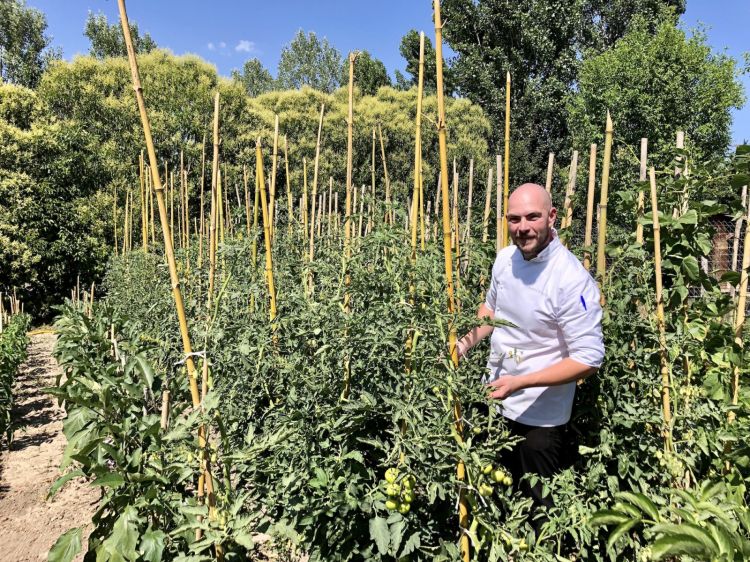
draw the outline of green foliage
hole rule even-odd
[[[100,13],[96,14],[89,12],[83,34],[91,41],[90,52],[91,56],[100,59],[111,57],[127,57],[127,51],[120,22],[109,24],[106,15]],[[134,49],[137,54],[145,54],[157,48],[157,44],[147,32],[141,38],[137,23],[130,21],[129,25]]]
[[[62,123],[51,118],[45,104],[34,92],[18,86],[1,85],[0,92],[0,199],[4,202],[0,209],[0,291],[7,292],[16,287],[20,290],[29,312],[35,315],[46,315],[51,303],[55,303],[74,286],[78,271],[94,277],[103,267],[108,250],[104,228],[103,205],[110,203],[96,192],[101,176],[101,162],[92,145],[90,134],[81,123]]]
[[[406,72],[411,76],[402,79],[399,83],[400,89],[407,89],[418,85],[419,68],[420,36],[416,30],[412,29],[401,38],[399,50],[406,62]],[[434,93],[436,89],[436,59],[435,50],[430,39],[426,33],[424,52],[424,92]],[[444,64],[444,82],[447,95],[453,93],[455,89],[451,68]]]
[[[306,33],[300,29],[291,42],[282,49],[278,66],[277,77],[278,84],[280,89],[299,89],[306,85],[326,93],[333,93],[340,85],[340,71],[342,59],[341,55],[325,38],[321,41],[314,32]]]
[[[30,317],[25,314],[18,314],[11,317],[9,322],[0,333],[0,440],[5,437],[9,446],[11,442],[13,433],[12,419],[11,415],[14,401],[13,390],[15,378],[19,365],[26,359],[28,340],[26,333],[29,325]]]
[[[275,81],[270,73],[263,65],[259,59],[254,58],[245,62],[241,72],[234,70],[231,73],[232,78],[243,85],[248,96],[255,97],[261,94],[271,91],[275,88]]]
[[[362,51],[357,53],[357,57],[354,66],[354,82],[364,95],[373,96],[377,94],[379,88],[385,86],[391,86],[391,82],[384,64],[379,59],[375,58],[367,51]],[[349,62],[347,57],[342,64],[340,76],[340,84],[344,87],[348,87],[349,77]]]
[[[577,93],[571,98],[569,106],[571,128],[575,146],[589,142],[601,142],[603,135],[603,121],[607,110],[611,111],[618,141],[630,146],[637,146],[641,137],[647,137],[649,142],[649,161],[664,167],[670,159],[676,130],[685,131],[691,149],[698,159],[722,156],[730,142],[731,111],[742,106],[744,99],[741,86],[736,78],[736,62],[725,54],[712,54],[704,33],[696,33],[690,38],[670,21],[662,22],[652,34],[643,20],[611,49],[585,59],[579,74]]]
[[[640,0],[636,2],[603,2],[599,0],[557,0],[540,4],[531,0],[510,3],[487,0],[445,0],[442,7],[445,24],[445,39],[456,54],[450,66],[458,91],[482,107],[490,117],[494,132],[493,144],[496,148],[502,142],[505,117],[505,72],[512,75],[511,98],[511,183],[535,181],[543,185],[548,153],[567,154],[571,147],[569,130],[577,123],[564,109],[567,99],[575,93],[581,61],[602,49],[608,48],[628,30],[637,18],[651,29],[664,19],[675,23],[674,13],[664,8],[674,6],[678,15],[684,8],[684,2],[671,0]],[[595,115],[599,129],[604,129],[604,111]],[[589,143],[592,137],[579,136],[573,140]],[[643,130],[640,135],[651,137],[657,130]],[[626,122],[616,113],[612,113],[619,126]],[[661,99],[667,105],[672,98],[666,93]],[[672,131],[675,125],[672,121],[663,131]],[[640,92],[645,96],[653,90],[647,88]],[[718,86],[714,94],[722,95]],[[657,88],[654,95],[662,95]],[[582,149],[574,143],[573,148]]]
[[[40,10],[26,6],[25,0],[0,0],[0,54],[0,81],[12,83],[28,87],[35,87],[43,73],[51,61],[60,58],[59,51],[50,47],[51,38],[45,34],[47,27],[46,17]]]

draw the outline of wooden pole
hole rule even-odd
[[[553,175],[553,171],[554,167],[555,157],[554,153],[550,152],[549,154],[545,186],[547,193],[551,195],[551,191]]]
[[[499,252],[505,245],[505,230],[507,226],[505,219],[503,205],[507,198],[504,191],[504,179],[502,155],[496,154],[496,168],[497,172],[496,187],[496,251]]]
[[[591,144],[590,149],[587,197],[587,205],[584,243],[584,247],[587,248],[584,252],[583,266],[589,272],[591,265],[591,253],[588,248],[592,245],[592,239],[593,221],[596,173],[597,144]]]
[[[113,230],[114,248],[116,256],[119,252],[118,245],[118,233],[117,229],[118,219],[118,208],[117,204],[118,200],[117,193],[117,187],[115,184],[114,188],[113,201]]]
[[[566,193],[563,210],[562,228],[570,228],[572,224],[572,218],[573,214],[572,205],[572,200],[575,190],[577,175],[578,151],[574,151],[571,162],[569,172],[568,183],[566,189]],[[569,240],[570,236],[569,234],[566,242]]]
[[[147,206],[147,201],[145,179],[145,173],[144,152],[142,149],[139,156],[139,180],[140,192],[141,214],[141,228],[142,248],[145,254],[148,250],[148,229]]]
[[[386,214],[386,220],[389,224],[393,224],[393,213],[391,207],[391,200],[390,181],[387,167],[387,163],[381,126],[379,122],[377,127],[378,131],[383,167],[385,186],[385,200],[387,209]]]
[[[285,173],[287,196],[287,202],[288,208],[287,212],[288,216],[288,227],[287,231],[290,238],[292,234],[292,224],[294,220],[293,209],[293,198],[291,189],[288,153],[288,143],[287,136],[285,133],[284,138],[284,151]]]
[[[263,161],[260,136],[256,143],[256,165],[257,183],[260,188],[260,197],[262,210],[265,247],[265,272],[269,297],[269,321],[273,324],[277,314],[275,289],[273,271],[272,251],[271,228],[271,218],[269,212],[269,206],[266,201],[265,184],[265,180],[263,170]]]
[[[211,186],[211,197],[209,245],[209,262],[212,263],[215,261],[216,250],[218,245],[216,235],[217,223],[220,219],[220,212],[221,202],[218,196],[219,192],[219,121],[220,95],[217,90],[214,99],[213,138],[212,173]],[[209,274],[209,284],[208,291],[209,295],[213,294],[215,280],[214,275]]]
[[[371,180],[372,200],[373,212],[376,207],[375,178],[375,164],[376,142],[376,132],[375,127],[373,127],[372,134],[372,144],[371,167]],[[373,224],[373,217],[368,215],[368,231],[372,229]]]
[[[199,247],[197,263],[197,267],[200,269],[202,265],[203,253],[204,218],[204,198],[205,176],[205,159],[206,135],[204,131],[202,143],[201,156],[200,194],[199,197],[200,212]]]
[[[743,333],[746,317],[746,311],[748,287],[748,273],[750,266],[750,222],[748,222],[748,214],[746,213],[745,235],[743,245],[743,255],[740,273],[740,282],[738,288],[739,294],[737,294],[734,326],[735,342],[739,349],[738,357],[742,358],[744,354],[745,342],[743,338]],[[732,405],[736,406],[739,400],[740,378],[741,365],[736,362],[733,368],[732,393]],[[747,210],[747,186],[743,187],[743,197]],[[729,420],[730,424],[735,418],[735,413],[730,411]]]
[[[660,365],[662,389],[662,412],[664,425],[663,430],[664,445],[667,452],[673,452],[672,441],[670,391],[670,386],[664,310],[662,280],[660,238],[660,231],[657,200],[657,194],[654,167],[649,170],[651,194],[653,227],[654,233],[654,248],[656,291],[657,321],[659,333],[660,355]]]
[[[643,188],[640,188],[638,196],[636,214],[636,244],[643,244],[643,224],[641,224],[640,219],[644,216],[645,208],[645,193]],[[643,182],[647,181],[646,175],[647,169],[648,139],[646,138],[641,138],[640,151],[640,162],[639,181]]]
[[[606,263],[605,248],[606,242],[607,208],[609,177],[613,131],[613,126],[609,111],[607,113],[605,135],[605,144],[603,160],[600,201],[600,218],[598,226],[597,267],[596,274],[600,284],[602,301],[604,298],[604,288],[606,269]]]
[[[272,168],[270,182],[269,214],[269,218],[273,219],[275,215],[276,199],[276,178],[277,174],[278,152],[279,126],[279,117],[277,113],[275,116],[272,161]],[[274,226],[272,222],[271,227],[271,232],[272,240],[275,235]]]
[[[450,238],[451,234],[450,221],[450,206],[448,190],[448,174],[447,141],[444,98],[442,46],[442,23],[440,13],[440,0],[434,0],[434,16],[436,36],[435,45],[436,57],[438,121],[438,134],[440,157],[440,168],[442,183],[442,193],[443,213],[442,217],[443,229],[443,242],[445,258],[445,277],[447,293],[448,314],[452,316],[455,312],[453,285],[452,261]],[[465,488],[461,485],[459,493],[459,526],[463,529],[468,528],[468,503],[465,493]],[[459,440],[463,441],[463,427],[461,407],[458,397],[453,395],[451,391],[452,404],[457,435]],[[449,346],[452,364],[455,370],[458,366],[458,356],[456,346],[456,328],[455,321],[451,319],[449,334]],[[469,538],[466,533],[461,533],[459,541],[460,554],[463,562],[470,562],[470,549]],[[457,478],[461,482],[466,479],[464,462],[459,461],[457,467]]]
[[[412,229],[412,263],[414,264],[416,260],[416,244],[417,224],[420,214],[420,206],[422,210],[421,216],[422,248],[424,251],[424,217],[422,185],[422,140],[421,136],[424,77],[424,54],[425,36],[424,32],[420,32],[420,42],[416,107],[415,124],[415,144],[414,167],[414,186],[412,198],[415,212],[411,215],[414,223]]]
[[[317,195],[318,176],[319,168],[319,160],[321,141],[322,130],[324,110],[324,104],[321,104],[321,108],[315,154],[314,169],[312,192],[311,198],[312,204],[311,217],[312,217],[310,238],[309,241],[309,261],[312,262],[314,258],[314,246],[315,234],[314,230],[315,226],[315,207]]]
[[[505,122],[504,145],[504,168],[503,179],[504,183],[503,194],[503,213],[507,209],[509,193],[509,174],[510,140],[511,83],[511,77],[509,72],[507,72],[506,81],[506,101]],[[502,216],[503,230],[502,247],[508,246],[509,242],[507,218]]]
[[[493,181],[493,171],[492,166],[489,165],[486,186],[486,195],[483,219],[482,242],[486,244],[489,234],[489,221],[491,210],[492,183]]]

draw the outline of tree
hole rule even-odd
[[[565,101],[574,91],[581,59],[592,49],[599,51],[618,39],[636,15],[640,15],[652,27],[665,18],[675,20],[677,15],[662,8],[682,4],[673,0],[619,0],[613,3],[602,0],[552,0],[542,3],[532,0],[505,2],[494,0],[444,0],[445,38],[456,54],[451,63],[451,69],[459,92],[482,106],[492,119],[496,146],[501,142],[505,116],[505,74],[510,71],[512,78],[511,181],[543,181],[548,152],[569,153],[569,121],[565,111]]]
[[[340,71],[342,60],[340,53],[325,38],[321,41],[314,32],[305,33],[300,29],[290,43],[282,49],[278,69],[277,78],[280,89],[299,89],[305,85],[324,92],[330,93],[340,86]]]
[[[51,60],[60,58],[59,50],[50,48],[51,38],[45,34],[47,27],[46,18],[42,12],[26,6],[25,0],[0,0],[0,70],[0,80],[7,82],[34,88]]]
[[[380,87],[385,86],[391,86],[391,81],[383,62],[371,56],[368,51],[358,52],[354,67],[354,82],[360,89],[364,95],[375,95]],[[344,85],[348,84],[349,78],[349,63],[348,58],[343,61],[341,69],[340,84]]]
[[[579,146],[602,137],[602,123],[607,109],[613,114],[618,142],[635,147],[643,136],[649,138],[649,159],[658,166],[667,166],[678,129],[686,133],[691,150],[699,159],[723,156],[730,142],[731,110],[742,107],[744,98],[741,85],[736,78],[736,61],[726,55],[712,53],[704,33],[697,32],[690,38],[668,20],[660,24],[652,35],[645,21],[641,21],[611,49],[584,61],[578,77],[578,90],[569,103],[570,123],[574,140]]]
[[[101,59],[108,57],[127,57],[127,52],[120,23],[109,24],[105,14],[94,14],[89,12],[85,27],[84,34],[91,41],[90,54],[96,58]],[[130,27],[133,44],[137,54],[145,54],[157,48],[157,44],[147,32],[141,37],[136,23],[131,22]]]
[[[259,59],[253,58],[244,63],[242,71],[232,70],[231,74],[232,78],[243,85],[247,93],[251,97],[255,97],[261,94],[273,90],[275,86],[275,81],[269,71],[263,65]]]

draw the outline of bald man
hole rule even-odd
[[[525,494],[532,498],[535,508],[552,506],[551,497],[542,498],[542,483],[532,487],[521,477],[531,473],[550,478],[561,469],[568,453],[567,424],[570,418],[577,380],[594,374],[604,358],[599,290],[595,282],[576,257],[561,244],[554,229],[557,213],[545,188],[536,184],[527,183],[520,186],[510,196],[506,215],[510,235],[514,244],[500,251],[493,266],[491,285],[477,314],[480,319],[495,318],[510,321],[514,326],[493,327],[486,324],[474,329],[457,342],[458,353],[461,358],[483,338],[492,335],[487,379],[491,398],[498,399],[512,434],[525,438],[501,459]],[[543,512],[533,525],[538,529],[545,518]]]

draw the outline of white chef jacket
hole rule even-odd
[[[515,325],[493,328],[487,381],[491,382],[502,375],[520,375],[535,372],[569,357],[580,363],[593,367],[600,367],[604,356],[604,350],[601,323],[602,312],[597,284],[575,256],[563,246],[556,235],[550,244],[535,257],[527,261],[515,246],[509,246],[499,252],[493,267],[491,284],[486,296],[486,306],[493,311],[496,319],[508,321]],[[511,395],[502,401],[502,412],[505,417],[530,426],[551,427],[569,422],[576,386],[575,381],[558,386],[526,388]]]

